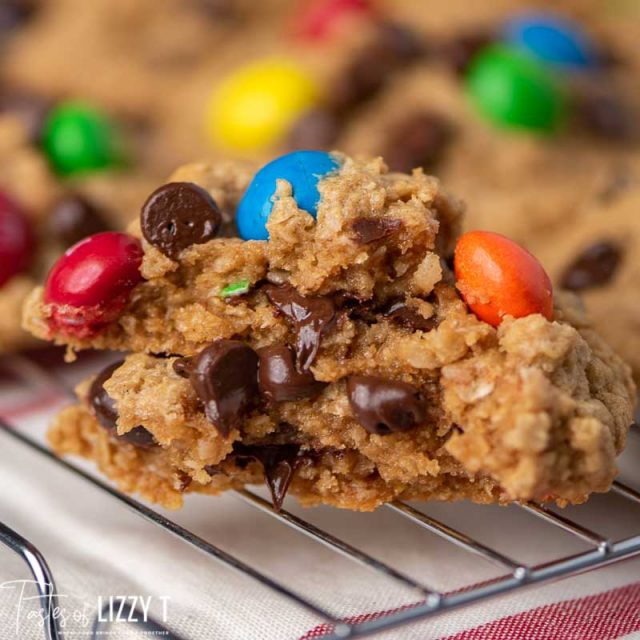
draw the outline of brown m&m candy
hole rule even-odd
[[[195,244],[201,244],[215,238],[224,218],[215,201],[206,190],[193,183],[183,182],[173,182],[162,186],[152,193],[143,206],[141,214],[141,226],[143,235],[148,242],[168,257],[176,259],[183,250]]]

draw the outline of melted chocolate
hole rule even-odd
[[[427,408],[425,399],[417,388],[407,383],[387,380],[379,377],[371,376],[350,376],[347,381],[347,391],[350,405],[358,422],[371,434],[386,435],[396,431],[404,431],[419,426],[427,420]]]
[[[300,294],[290,285],[275,286],[267,284],[264,289],[270,301],[291,323],[296,334],[296,342],[295,346],[297,370],[302,373],[308,371],[317,356],[323,334],[331,327],[335,319],[336,314],[335,303],[328,297],[307,297]]]
[[[404,301],[400,301],[393,304],[383,313],[384,317],[389,319],[398,324],[408,329],[415,331],[430,331],[438,326],[438,320],[435,314],[430,318],[426,318],[420,314],[417,310],[412,307],[407,305]]]
[[[376,218],[358,217],[352,222],[351,227],[357,242],[363,245],[382,239],[398,231],[402,226],[402,221],[397,219],[383,218]]]
[[[290,347],[283,343],[279,343],[258,350],[259,362],[259,369],[258,380],[261,393],[272,402],[294,401],[317,396],[324,388],[326,384],[315,379],[311,371],[299,372],[295,365],[295,355]]]
[[[233,447],[237,462],[241,465],[252,459],[261,463],[264,470],[265,480],[270,490],[274,509],[280,510],[294,474],[302,460],[299,444],[259,445],[247,445],[240,443],[234,443]]]
[[[241,421],[257,398],[259,390],[257,381],[258,357],[254,350],[240,341],[219,339],[207,347],[187,363],[179,359],[174,364],[174,369],[179,375],[188,376],[192,386],[203,404],[207,418],[223,437],[227,437],[232,429],[241,426]]]

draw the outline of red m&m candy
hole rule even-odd
[[[294,19],[293,26],[294,34],[309,41],[321,41],[331,36],[346,19],[369,15],[373,13],[372,3],[368,0],[308,0],[301,3],[301,7]]]
[[[28,266],[34,249],[34,239],[32,229],[29,221],[18,205],[8,196],[0,191],[0,287],[16,274],[23,272]]]
[[[119,232],[105,232],[88,237],[72,247],[59,259],[50,272],[45,285],[44,300],[51,308],[50,323],[52,330],[82,339],[92,337],[117,318],[129,301],[131,291],[142,279],[140,270],[143,254],[140,242],[134,237]]]
[[[500,324],[505,316],[519,318],[534,314],[541,314],[550,321],[553,317],[553,295],[551,282],[546,272],[536,258],[515,242],[499,234],[481,231],[472,231],[461,236],[455,250],[455,273],[458,287],[466,303],[478,318],[496,327]]]

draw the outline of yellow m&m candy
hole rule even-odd
[[[309,74],[292,62],[279,59],[271,59],[246,66],[224,80],[212,96],[207,115],[207,128],[215,145],[238,151],[250,152],[266,148],[279,142],[302,113],[317,102],[319,95],[318,87]]]

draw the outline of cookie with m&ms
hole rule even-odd
[[[124,489],[171,508],[179,508],[188,492],[213,494],[248,485],[265,484],[277,511],[290,496],[306,505],[319,504],[369,512],[394,499],[471,500],[480,503],[527,501],[582,503],[592,492],[606,491],[616,474],[616,456],[623,448],[636,397],[629,369],[590,325],[573,296],[555,293],[541,264],[516,242],[491,232],[460,232],[463,206],[437,179],[417,170],[410,174],[390,170],[382,158],[354,158],[345,154],[308,151],[281,156],[250,170],[244,163],[188,164],[151,192],[127,233],[95,234],[69,250],[52,269],[44,288],[31,293],[24,322],[35,335],[75,348],[114,349],[124,358],[79,386],[77,403],[60,412],[48,436],[58,454],[78,453],[99,463],[105,451],[124,463],[102,468]],[[226,217],[234,217],[241,235],[232,238],[223,233]],[[577,282],[593,268],[581,257],[575,267]],[[610,270],[611,259],[599,249],[595,258]],[[589,465],[584,464],[584,450],[599,452]]]

